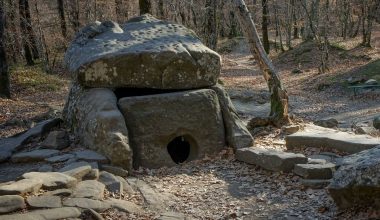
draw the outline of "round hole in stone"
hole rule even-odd
[[[175,138],[167,145],[167,148],[168,152],[172,159],[176,164],[179,164],[184,162],[189,158],[191,149],[191,145],[189,141],[183,136],[179,136]]]

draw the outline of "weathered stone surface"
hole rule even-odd
[[[375,128],[374,127],[362,126],[363,127],[358,127],[355,129],[355,133],[357,134],[361,134],[374,135],[379,131]]]
[[[0,195],[22,195],[28,193],[32,193],[36,192],[40,189],[42,185],[42,181],[38,179],[34,179],[30,180],[23,179],[9,184],[0,186]]]
[[[50,163],[64,162],[75,157],[74,156],[73,154],[62,154],[64,155],[60,155],[52,157],[46,159],[44,160]]]
[[[355,206],[359,204],[362,205],[372,205],[380,210],[380,145],[372,149],[367,150],[345,157],[341,166],[335,173],[332,182],[328,187],[328,190],[338,207],[343,209]]]
[[[131,202],[123,200],[115,199],[111,198],[105,201],[106,202],[111,205],[111,207],[119,210],[124,212],[131,213],[136,213],[136,214],[144,212],[143,211],[143,209],[137,205]]]
[[[120,193],[123,192],[123,186],[119,179],[117,178],[112,174],[105,171],[101,171],[99,177],[99,181],[105,185],[108,191],[116,193]]]
[[[98,200],[103,199],[105,186],[104,184],[99,182],[95,180],[88,180],[78,183],[77,185],[73,192],[72,197],[81,198],[85,198],[94,199]]]
[[[11,157],[12,153],[18,150],[20,150],[21,146],[28,142],[31,138],[39,136],[44,134],[51,130],[54,126],[58,125],[62,120],[60,119],[49,119],[51,120],[44,121],[37,124],[32,128],[27,131],[14,136],[9,138],[1,139],[0,142],[0,162],[6,161],[7,160]]]
[[[380,130],[380,116],[376,116],[378,117],[375,117],[373,121],[373,125],[376,129]]]
[[[104,220],[104,219],[99,213],[92,209],[87,209],[83,211],[83,214],[88,217],[90,218],[88,219],[95,220]]]
[[[44,148],[55,149],[60,150],[65,148],[69,146],[70,143],[68,135],[66,132],[67,131],[53,131],[49,133],[49,134],[46,138],[41,145]]]
[[[225,90],[221,85],[217,84],[211,88],[216,92],[221,107],[226,134],[226,141],[228,145],[236,149],[244,148],[253,146],[253,137],[247,129],[243,122],[239,117],[235,108],[228,94]]]
[[[58,208],[62,207],[62,205],[61,198],[58,196],[30,196],[32,197],[28,197],[26,201],[27,201],[28,205],[33,208]]]
[[[111,206],[109,203],[97,200],[95,200],[84,198],[68,198],[62,201],[64,206],[73,207],[77,207],[81,208],[92,209],[96,211],[105,211],[105,210],[110,208]]]
[[[264,149],[258,148],[244,148],[236,150],[236,159],[240,161],[248,163],[257,165],[265,169],[273,171],[277,171],[290,172],[293,170],[295,164],[302,164],[307,163],[307,159],[304,155],[284,152],[273,150]]]
[[[98,180],[99,176],[99,170],[97,169],[91,169],[90,172],[83,177],[83,180]]]
[[[186,161],[202,158],[207,154],[214,154],[222,149],[225,145],[224,129],[223,120],[220,107],[216,93],[212,90],[206,89],[192,91],[178,92],[163,94],[123,98],[118,101],[121,110],[125,116],[126,123],[131,132],[130,138],[132,146],[134,150],[134,167],[142,166],[152,168],[167,166],[172,166],[176,164],[169,153],[167,147],[170,142],[176,138],[181,137],[189,144],[190,151]]]
[[[98,153],[91,150],[82,150],[84,151],[80,151],[74,152],[77,159],[80,160],[84,160],[90,162],[107,163],[108,161],[108,159],[104,156]]]
[[[72,177],[61,173],[55,172],[48,172],[44,173],[36,172],[31,172],[29,173],[23,174],[22,177],[26,179],[37,180],[41,180],[42,182],[42,187],[43,189],[52,190],[63,188],[70,188],[76,185],[77,181],[78,180]]]
[[[220,73],[221,67],[221,59],[219,55],[202,44],[194,32],[181,25],[161,21],[149,15],[144,15],[129,21],[121,27],[117,24],[112,22],[94,23],[82,29],[67,51],[65,59],[70,71],[75,73],[80,83],[87,87],[116,87],[168,89],[187,89],[200,88],[214,85]]]
[[[299,131],[302,128],[298,125],[287,125],[289,126],[284,126],[282,127],[282,131],[286,133],[287,134],[293,134]]]
[[[102,164],[101,169],[104,171],[108,172],[117,176],[126,177],[128,176],[128,171],[123,169],[124,168],[113,166],[107,165],[103,165]]]
[[[322,119],[314,122],[314,124],[322,127],[329,128],[333,128],[338,127],[339,122],[335,119],[334,118],[330,118],[328,119]]]
[[[74,131],[74,132],[79,139],[82,145],[101,153],[107,157],[113,164],[124,168],[128,170],[132,168],[132,151],[129,145],[128,133],[124,118],[120,112],[117,105],[117,98],[111,89],[93,89],[85,90],[75,83],[72,87],[64,112],[65,119],[68,124]]]
[[[38,172],[52,172],[53,171],[53,167],[52,166],[48,164],[45,164],[41,166],[38,170]]]
[[[135,192],[135,191],[126,180],[127,179],[122,178],[124,177],[117,176],[116,177],[122,184],[123,191],[129,194],[134,194]]]
[[[15,195],[7,195],[5,196],[0,196],[0,214],[12,212],[17,210],[22,209],[26,207],[23,197]],[[0,215],[0,219],[2,219],[1,217]]]
[[[173,212],[166,212],[159,215],[161,216],[156,219],[157,220],[185,220],[186,218],[186,217],[183,213]]]
[[[65,208],[56,208],[52,209],[38,210],[26,213],[27,214],[2,215],[1,218],[3,220],[55,220],[64,219],[75,218],[80,217],[81,213],[77,208],[67,207],[63,207]]]
[[[306,179],[331,179],[336,168],[336,165],[332,163],[327,163],[323,164],[296,164],[293,171],[296,174],[305,178]]]
[[[70,189],[60,189],[52,191],[48,191],[42,195],[46,196],[60,196],[67,197],[71,195],[72,194],[72,190]]]
[[[303,186],[313,189],[322,189],[326,187],[331,183],[331,179],[301,179],[300,181]]]
[[[332,129],[324,128],[317,126],[307,125],[304,131],[300,132],[290,135],[285,138],[286,144],[287,149],[292,149],[302,147],[311,147],[320,148],[324,147],[350,153],[355,153],[359,152],[363,150],[369,149],[380,144],[380,139],[364,135],[355,135],[344,132],[337,131]]]
[[[83,177],[90,173],[91,169],[92,169],[89,163],[85,162],[75,162],[64,167],[57,171],[73,177],[80,181],[81,179],[82,181]]]
[[[25,152],[14,154],[11,159],[13,163],[35,162],[42,161],[46,158],[56,155],[60,152],[56,150],[44,149],[42,150],[34,150],[29,152]]]

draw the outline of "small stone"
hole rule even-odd
[[[296,164],[294,168],[294,173],[305,178],[306,179],[331,179],[336,169],[336,165],[332,163],[328,163],[324,164]]]
[[[79,160],[84,160],[90,162],[107,163],[108,163],[108,159],[102,155],[94,151],[90,150],[85,150],[83,151],[79,151],[75,152],[76,158]]]
[[[26,173],[21,176],[24,177],[22,178],[36,180],[34,179],[41,180],[42,182],[42,188],[48,190],[53,190],[63,188],[70,188],[76,185],[77,181],[78,180],[72,177],[61,173],[55,172],[48,172],[44,173],[36,172],[29,172],[31,173]]]
[[[101,168],[102,170],[118,176],[125,177],[129,176],[128,175],[128,171],[120,167],[113,166],[107,165],[102,165]]]
[[[375,130],[377,129],[373,127],[357,127],[355,131],[356,134],[369,134],[367,135],[375,134],[379,131]]]
[[[375,117],[373,121],[373,125],[376,129],[380,130],[380,116],[376,116],[378,117]]]
[[[327,160],[323,159],[316,159],[308,158],[308,162],[306,163],[311,164],[324,164],[328,163]]]
[[[58,208],[62,207],[62,205],[61,198],[58,196],[30,196],[32,197],[28,197],[26,201],[32,208]]]
[[[26,207],[23,197],[15,195],[8,195],[4,196],[0,196],[0,214],[7,213],[22,209]],[[1,216],[0,219],[2,219]]]
[[[111,207],[109,203],[97,200],[95,200],[84,198],[68,198],[65,200],[63,200],[63,205],[65,206],[72,207],[76,207],[88,209],[93,209],[96,211],[101,211],[99,212],[105,211],[105,210],[110,208]]]
[[[166,212],[159,215],[161,216],[156,219],[158,220],[185,220],[186,218],[186,217],[183,213],[173,212]]]
[[[27,179],[23,179],[16,182],[5,185],[0,186],[0,195],[23,195],[27,193],[34,193],[38,191],[41,187],[42,185],[42,181],[38,179],[33,179],[31,180]]]
[[[64,155],[60,155],[52,157],[46,159],[44,160],[50,163],[53,163],[64,162],[75,157],[74,156],[73,154],[62,154]]]
[[[105,201],[113,208],[117,209],[124,212],[131,213],[141,213],[143,212],[142,208],[133,203],[128,201],[116,199],[110,198],[109,199]]]
[[[64,167],[57,171],[73,177],[80,181],[81,180],[82,180],[84,176],[85,176],[91,171],[91,167],[89,163],[85,162],[75,162]]]
[[[370,79],[366,81],[365,84],[366,85],[376,85],[379,83],[374,79]]]
[[[106,187],[108,191],[115,193],[119,193],[123,192],[122,184],[119,180],[118,178],[117,178],[112,174],[105,171],[101,171],[103,172],[100,172],[99,181],[103,183]]]
[[[299,131],[301,127],[298,125],[291,125],[287,126],[283,126],[282,128],[283,132],[287,134],[291,134],[295,133]]]
[[[72,192],[72,190],[70,189],[60,189],[52,191],[48,191],[42,195],[46,196],[60,196],[67,197],[71,196]]]
[[[316,125],[327,128],[333,128],[338,127],[339,122],[335,119],[334,118],[330,118],[328,119],[324,119],[316,121],[313,123]]]
[[[15,154],[11,157],[12,162],[16,163],[20,163],[37,162],[42,161],[46,158],[53,156],[59,153],[59,151],[55,150],[43,149],[45,150],[36,150],[28,152],[24,152]]]
[[[77,208],[68,207],[64,207],[62,208],[46,209],[42,210],[38,210],[26,213],[27,214],[23,214],[5,215],[1,216],[1,220],[48,220],[69,219],[76,218],[80,217],[81,213]]]
[[[44,148],[54,149],[61,150],[69,146],[70,144],[69,138],[66,132],[67,131],[52,131],[43,142],[41,145]]]
[[[236,159],[240,161],[245,162],[249,164],[254,164],[268,170],[275,171],[291,172],[293,169],[295,164],[302,164],[307,163],[307,159],[304,155],[272,150],[257,148],[244,148],[236,150]]]
[[[320,179],[322,180],[314,179],[301,179],[301,184],[312,189],[321,189],[326,187],[331,183],[331,179]]]
[[[79,198],[86,198],[99,200],[103,199],[105,187],[105,185],[95,180],[88,180],[79,183],[74,190],[73,193],[72,197]]]
[[[38,170],[38,172],[52,172],[53,171],[53,167],[52,166],[48,164],[45,164],[41,166]]]
[[[319,160],[323,160],[328,162],[332,162],[334,161],[334,157],[326,155],[317,154],[315,155],[310,155],[309,157],[310,159]]]
[[[128,193],[129,194],[134,194],[135,192],[134,190],[126,180],[127,179],[122,178],[124,177],[117,176],[116,177],[122,184],[123,191]]]
[[[294,74],[298,74],[303,73],[303,71],[299,69],[296,68],[292,70],[293,75]]]

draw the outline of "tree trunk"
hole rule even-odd
[[[164,0],[159,0],[158,3],[158,15],[160,19],[164,19]],[[190,7],[192,7],[191,5]]]
[[[151,6],[152,8],[151,1],[149,0],[139,0],[140,14],[141,15],[148,13],[152,14],[151,13]]]
[[[35,10],[36,14],[37,28],[39,32],[39,37],[41,41],[41,46],[42,56],[45,66],[45,70],[46,72],[50,72],[50,66],[49,55],[44,33],[41,26],[40,21],[40,15],[38,7],[37,1],[35,1]]]
[[[264,48],[267,54],[271,53],[270,52],[270,45],[269,41],[268,26],[269,22],[268,21],[269,14],[268,13],[268,0],[262,0],[262,26],[263,44]]]
[[[4,32],[5,28],[5,13],[4,2],[0,0],[0,96],[3,97],[10,98],[10,84],[9,77],[8,68],[5,50],[5,36]]]
[[[214,0],[206,0],[206,4],[205,7],[207,11],[206,14],[205,19],[206,19],[203,32],[205,37],[205,44],[210,48],[214,50],[216,49],[217,43],[217,37],[218,39],[217,31],[216,12],[216,1]]]
[[[69,11],[68,9],[69,15],[69,21],[71,24],[73,28],[74,32],[76,32],[79,30],[80,26],[79,6],[79,0],[68,0],[67,2],[69,6]]]
[[[288,95],[286,90],[283,86],[277,70],[275,68],[267,54],[266,54],[258,34],[255,24],[249,11],[245,4],[244,0],[232,0],[236,9],[236,12],[240,25],[242,28],[243,33],[248,41],[251,52],[255,57],[263,73],[265,79],[268,85],[271,96],[271,111],[269,116],[271,121],[277,126],[281,125],[281,124],[290,122],[288,114]]]
[[[65,17],[64,6],[63,0],[57,0],[58,6],[58,12],[60,20],[61,32],[63,37],[66,38],[67,38],[67,30]]]
[[[29,5],[29,1],[27,0],[19,0],[20,25],[23,36],[24,43],[25,56],[27,60],[28,65],[32,65],[33,63],[34,62],[30,62],[29,53],[30,53],[33,59],[38,59],[39,57],[38,49],[37,44],[36,38],[33,30]],[[28,47],[28,49],[25,48]]]

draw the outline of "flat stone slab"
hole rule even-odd
[[[26,199],[26,200],[29,206],[33,208],[58,208],[62,207],[62,205],[61,198],[58,196],[31,196]]]
[[[109,165],[101,165],[101,169],[104,171],[108,172],[117,176],[126,177],[128,176],[128,171],[120,167],[113,166]]]
[[[23,178],[32,180],[37,179],[42,181],[42,188],[48,190],[52,190],[64,188],[70,188],[76,185],[77,181],[77,179],[67,175],[61,173],[55,172],[48,172],[44,173],[38,172],[31,172],[22,175]]]
[[[74,162],[57,171],[73,177],[80,181],[81,179],[82,181],[83,177],[90,173],[91,169],[92,169],[90,164],[87,162]]]
[[[60,152],[57,150],[44,149],[40,150],[36,150],[28,152],[24,152],[15,154],[12,156],[11,161],[15,163],[19,163],[36,162],[45,160],[45,158],[51,157],[58,154]]]
[[[331,129],[321,127],[312,125],[307,125],[305,130],[285,137],[287,149],[291,149],[303,147],[311,147],[320,148],[324,147],[350,153],[355,153],[372,148],[380,144],[380,139],[365,135],[356,135]]]
[[[8,213],[11,212],[22,209],[26,207],[25,202],[23,197],[15,195],[8,195],[4,196],[0,196],[0,214]],[[1,215],[0,218],[1,219],[2,219]]]
[[[52,209],[38,210],[30,212],[23,214],[5,215],[1,216],[1,220],[54,220],[63,219],[76,218],[80,217],[81,213],[79,209],[77,208],[67,207],[63,207],[65,208],[56,208]]]
[[[55,157],[46,158],[45,161],[50,162],[48,163],[53,163],[64,162],[75,157],[74,156],[73,154],[62,154],[64,155],[53,156]]]
[[[89,180],[85,181],[78,183],[73,192],[72,197],[79,198],[86,198],[99,200],[103,199],[104,195],[105,185],[95,180]]]
[[[139,213],[143,213],[143,209],[137,205],[133,203],[128,201],[111,198],[105,201],[105,202],[109,203],[112,209],[113,208],[114,208],[124,212],[130,213],[134,213],[138,214]]]
[[[336,165],[332,163],[327,163],[323,164],[295,164],[293,172],[296,174],[305,178],[306,179],[331,179],[336,169]]]
[[[42,143],[41,146],[44,148],[61,150],[69,146],[70,144],[69,138],[67,133],[65,132],[67,131],[53,131],[49,133],[49,134],[46,138]]]
[[[105,185],[108,191],[115,193],[119,193],[123,192],[123,187],[122,183],[117,177],[112,174],[105,171],[101,171],[99,177],[99,181]]]
[[[73,207],[77,207],[87,209],[92,209],[96,211],[101,211],[99,212],[105,211],[105,210],[110,208],[111,206],[109,203],[97,200],[95,200],[84,198],[68,198],[62,201],[64,206]]]
[[[74,152],[75,155],[78,160],[84,160],[90,162],[107,163],[108,163],[108,159],[104,156],[94,151],[90,150],[82,150],[84,151],[80,151]]]
[[[63,120],[56,118],[58,119],[52,119],[45,121],[39,123],[35,126],[27,131],[11,137],[9,138],[1,139],[0,142],[0,163],[10,158],[13,152],[14,152],[21,149],[20,148],[32,138],[35,137],[42,135],[46,133],[61,122]]]
[[[322,189],[326,187],[331,183],[331,179],[301,179],[300,181],[303,186],[313,189]]]
[[[277,171],[290,172],[293,170],[295,164],[303,164],[307,163],[308,159],[304,155],[279,151],[265,149],[257,148],[243,148],[237,150],[235,156],[237,160],[250,164],[257,165],[265,169],[273,171]]]
[[[149,15],[144,15],[130,20],[122,26],[112,22],[94,23],[82,29],[67,51],[65,59],[70,71],[77,74],[77,78],[82,85],[87,87],[140,88],[169,89],[189,89],[200,88],[215,85],[221,69],[221,57],[203,44],[194,32],[179,24],[173,24],[159,20]]]
[[[33,193],[38,192],[38,191],[42,186],[42,180],[38,179],[24,179],[9,184],[0,186],[0,195],[22,195],[28,193]]]
[[[48,191],[42,195],[49,196],[60,196],[67,197],[71,195],[72,194],[72,190],[70,189],[59,189],[52,191]]]

